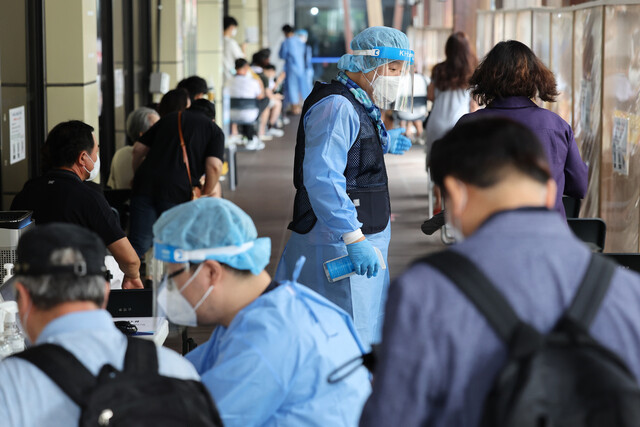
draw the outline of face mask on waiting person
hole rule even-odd
[[[213,289],[213,286],[210,286],[195,306],[192,306],[183,294],[184,290],[190,285],[197,276],[205,263],[201,263],[190,278],[186,282],[180,289],[172,278],[188,270],[189,263],[182,269],[165,276],[161,282],[157,298],[157,302],[168,318],[173,323],[186,326],[197,326],[197,314],[196,312]]]
[[[89,173],[90,177],[86,180],[92,181],[96,179],[99,173],[100,169],[100,158],[98,154],[97,159],[95,163],[89,154],[87,154],[88,158],[90,159],[94,166],[92,170],[90,171],[85,168],[87,167],[84,167],[85,171]]]
[[[445,222],[447,229],[455,240],[455,242],[459,243],[465,240],[465,237],[462,231],[461,221],[458,219],[456,219],[451,215],[450,210],[445,208]],[[464,190],[462,203],[461,212],[466,208],[467,200],[467,190],[466,186],[460,181],[457,182],[462,186]]]

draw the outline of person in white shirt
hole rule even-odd
[[[224,54],[223,59],[224,79],[225,83],[231,81],[235,73],[235,61],[241,58],[245,58],[245,44],[241,47],[234,38],[236,36],[238,23],[235,18],[226,15],[223,20],[223,25],[224,29],[223,33],[224,39]]]
[[[256,133],[255,126],[261,113],[265,109],[269,102],[265,95],[265,91],[261,81],[252,73],[248,62],[244,59],[237,59],[235,66],[236,73],[228,87],[231,100],[230,120],[232,124],[236,124],[242,127],[241,132],[250,142],[250,146],[257,149],[264,148],[264,144],[257,138]],[[252,105],[238,105],[236,108],[236,100],[256,100]],[[235,133],[235,126],[232,126],[232,137]]]
[[[110,173],[107,185],[113,189],[131,189],[134,174],[132,165],[133,151],[133,146],[128,144],[116,151],[112,159]],[[160,116],[155,110],[145,107],[140,107],[129,114],[127,118],[126,125],[127,136],[132,144],[159,120]]]

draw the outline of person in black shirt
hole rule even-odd
[[[134,144],[133,157],[133,167],[135,171],[131,203],[130,232],[129,236],[134,249],[141,259],[152,244],[152,225],[162,212],[176,205],[191,200],[192,186],[197,185],[204,174],[203,196],[213,196],[222,170],[224,153],[224,135],[221,129],[210,119],[200,112],[186,110],[181,113],[172,113],[163,117]],[[179,134],[179,117],[184,138],[191,177],[191,183],[183,157]]]
[[[123,288],[143,288],[139,273],[140,261],[103,194],[82,181],[92,180],[98,175],[100,168],[98,145],[93,134],[94,128],[80,121],[70,121],[58,124],[49,133],[44,148],[45,160],[50,168],[48,172],[42,176],[28,181],[22,190],[14,199],[11,206],[11,210],[32,210],[35,224],[44,224],[54,222],[74,223],[87,228],[97,233],[116,260],[124,273]]]

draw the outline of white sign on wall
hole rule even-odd
[[[9,110],[10,141],[10,164],[14,164],[26,158],[26,143],[25,120],[25,106],[21,106]]]
[[[613,123],[612,144],[612,153],[613,171],[625,175],[629,175],[628,138],[629,119],[621,117],[614,117]]]
[[[124,78],[123,69],[114,69],[114,102],[116,108],[124,106]]]

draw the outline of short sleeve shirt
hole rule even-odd
[[[172,113],[163,117],[140,138],[139,142],[149,147],[149,151],[145,159],[136,172],[134,179],[133,195],[145,195],[151,197],[155,200],[160,200],[176,203],[182,203],[190,200],[192,186],[189,179],[181,148],[178,127],[178,113]],[[206,157],[215,157],[223,161],[224,155],[224,134],[216,124],[199,112],[183,111],[181,123],[193,185],[197,184],[199,179],[206,173]]]
[[[103,194],[83,182],[73,171],[55,169],[40,177],[28,181],[22,190],[15,198],[11,206],[11,210],[33,210],[33,218],[36,224],[44,224],[54,222],[61,222],[77,224],[93,231],[99,235],[106,246],[124,237],[125,233],[119,225],[116,215],[109,205]]]

